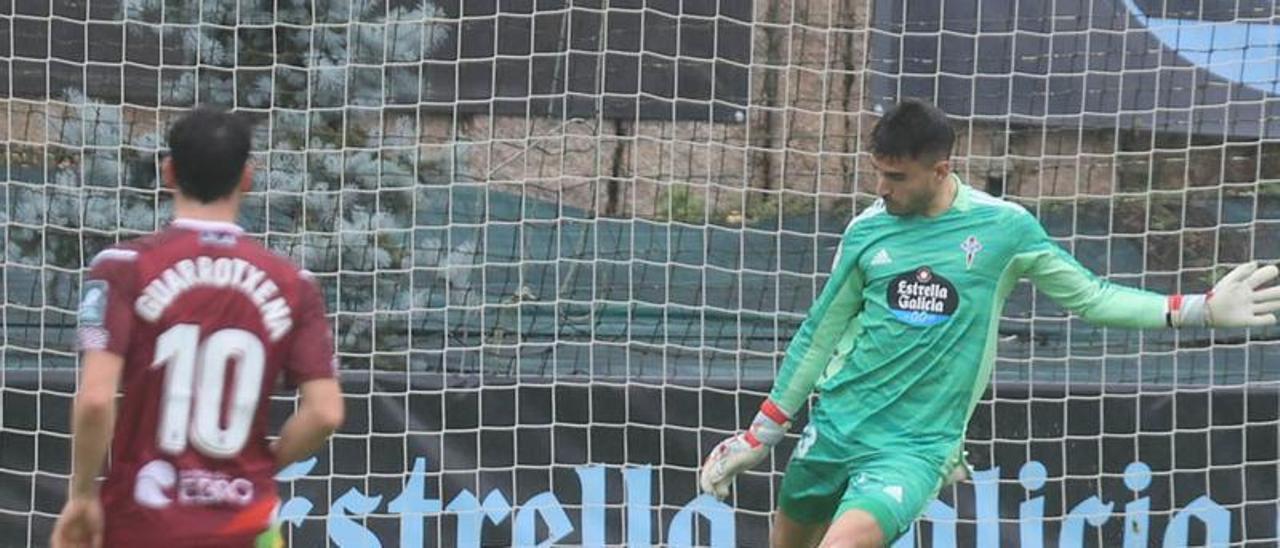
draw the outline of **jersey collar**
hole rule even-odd
[[[243,230],[238,224],[227,222],[202,220],[186,218],[176,218],[170,223],[173,227],[190,230],[220,232],[236,234],[243,234]]]

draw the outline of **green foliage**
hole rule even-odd
[[[705,224],[707,220],[707,203],[703,194],[694,190],[692,185],[681,183],[673,183],[666,187],[658,193],[655,209],[655,218],[660,221],[680,222],[690,224]]]

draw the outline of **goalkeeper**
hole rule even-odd
[[[700,471],[700,488],[722,499],[736,475],[758,464],[781,439],[815,387],[821,392],[783,478],[771,540],[774,546],[884,546],[903,534],[945,483],[967,477],[962,448],[966,424],[990,377],[996,351],[997,326],[1005,300],[1018,279],[1028,277],[1040,291],[1092,324],[1128,328],[1184,327],[1256,327],[1274,324],[1280,305],[1280,287],[1261,288],[1277,276],[1277,267],[1248,263],[1231,270],[1208,294],[1167,296],[1110,284],[1092,275],[1052,240],[1027,210],[969,187],[952,172],[949,158],[955,135],[942,112],[931,104],[908,99],[886,112],[872,131],[870,146],[881,199],[853,219],[843,234],[830,279],[790,343],[773,388],[748,430],[721,442],[711,451]]]

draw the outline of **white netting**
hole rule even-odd
[[[1085,265],[1117,282],[1164,291],[1203,291],[1218,265],[1280,258],[1280,23],[1273,0],[1202,3],[1177,0],[888,0],[472,2],[413,0],[69,1],[15,0],[0,11],[5,143],[2,335],[0,350],[0,538],[41,545],[62,500],[69,459],[68,408],[74,385],[73,314],[84,267],[98,249],[158,228],[170,214],[155,168],[168,125],[195,102],[231,105],[256,120],[256,178],[241,221],[247,230],[317,274],[327,293],[350,398],[348,427],[287,489],[296,544],[367,540],[357,525],[396,546],[406,512],[420,512],[426,542],[510,544],[527,534],[574,543],[723,542],[715,507],[695,502],[694,472],[704,448],[748,420],[826,274],[842,227],[872,198],[863,138],[881,109],[903,95],[934,99],[956,118],[959,172],[974,185],[1028,206]],[[971,452],[992,483],[946,491],[919,539],[944,543],[955,524],[960,544],[1038,537],[1068,545],[1077,533],[1070,512],[1094,496],[1116,505],[1079,530],[1081,540],[1111,545],[1133,538],[1123,507],[1148,499],[1151,542],[1177,537],[1184,509],[1226,510],[1232,541],[1275,541],[1279,347],[1275,332],[1107,332],[1079,323],[1023,284],[1006,307],[995,388],[974,417]],[[792,439],[767,472],[748,473],[732,503],[738,544],[761,542]],[[450,510],[442,518],[404,494],[416,492]],[[1043,500],[1043,524],[1018,505]],[[1189,528],[1189,543],[1215,539],[1198,524]],[[356,521],[325,519],[335,506]],[[422,457],[424,480],[408,474]],[[685,522],[696,509],[714,517]]]

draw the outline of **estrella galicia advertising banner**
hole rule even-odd
[[[766,546],[774,497],[795,436],[778,448],[770,461],[738,480],[733,497],[723,503],[696,492],[696,468],[707,448],[755,414],[764,386],[741,387],[747,391],[701,389],[673,384],[530,382],[450,379],[448,385],[396,374],[396,380],[366,375],[346,378],[348,421],[326,452],[280,472],[282,502],[278,517],[290,527],[294,546],[544,546],[575,545]],[[971,480],[949,488],[927,506],[924,518],[894,546],[1192,546],[1244,544],[1277,537],[1277,421],[1280,405],[1275,388],[1160,390],[999,384],[973,415],[967,447],[976,472]],[[28,484],[7,475],[0,485],[0,507],[11,510],[32,507],[55,515],[65,493],[65,479],[39,480],[66,473],[68,453],[45,448]],[[46,400],[42,406],[16,392],[5,403],[7,425],[35,424],[34,410],[43,407],[41,427],[59,430],[68,410]],[[46,539],[52,520],[0,520],[0,538],[24,538],[18,527],[32,527],[32,539]],[[282,419],[290,404],[280,401],[276,419]],[[21,448],[9,437],[4,453]],[[7,456],[7,470],[24,467]]]

